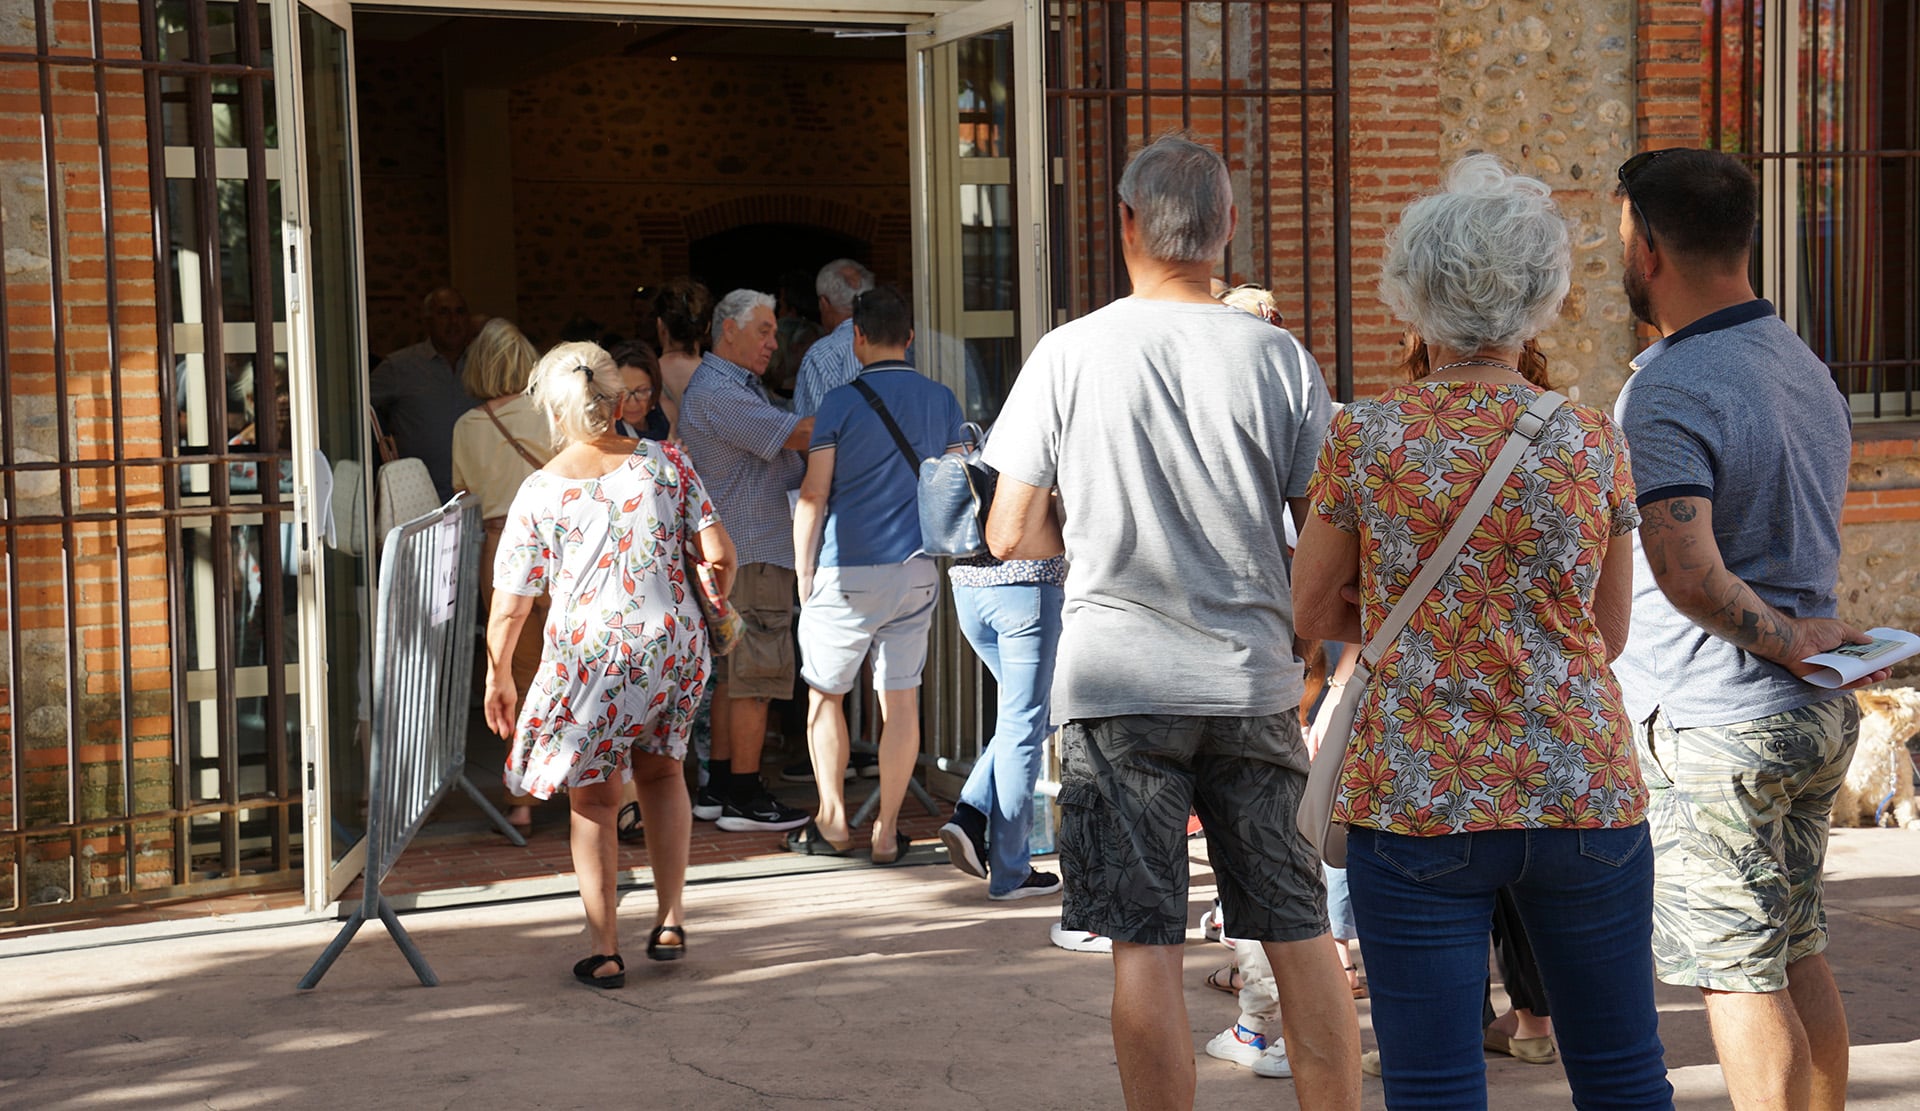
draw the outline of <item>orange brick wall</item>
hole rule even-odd
[[[77,870],[67,838],[28,841],[19,860],[11,843],[0,840],[0,913],[21,900],[100,895],[124,885],[124,828],[86,824],[121,814],[123,711],[132,719],[135,778],[145,806],[166,807],[172,774],[171,667],[164,529],[154,520],[130,521],[124,543],[114,520],[74,522],[67,536],[58,523],[19,523],[36,518],[115,513],[120,495],[134,514],[165,504],[158,467],[130,469],[122,488],[112,468],[82,468],[72,464],[161,455],[161,396],[145,95],[139,73],[63,63],[49,67],[52,113],[43,113],[40,69],[30,62],[0,62],[0,184],[5,204],[7,405],[14,432],[0,463],[69,465],[59,469],[16,472],[10,531],[0,533],[11,578],[0,577],[0,635],[19,642],[0,694],[0,731],[10,758],[0,762],[0,831],[65,824],[72,809],[84,825]],[[129,0],[104,0],[98,54],[122,59],[140,55],[139,7]],[[96,53],[88,4],[61,1],[53,5],[53,54],[84,58]],[[172,882],[165,822],[145,837],[161,883]],[[31,21],[0,33],[8,50],[32,50]],[[116,424],[112,403],[116,359],[122,408]],[[25,808],[12,810],[17,774]],[[125,687],[123,663],[131,663],[132,690]],[[69,764],[70,736],[80,767]]]

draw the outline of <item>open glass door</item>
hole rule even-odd
[[[302,642],[314,648],[302,655],[307,667],[304,740],[309,844],[326,850],[309,854],[308,902],[315,907],[335,899],[361,870],[372,646],[372,558],[370,434],[366,421],[367,357],[365,353],[353,92],[351,9],[343,0],[318,0],[290,5],[297,35],[299,143],[293,144],[299,162],[295,261],[293,424],[307,439],[295,448],[308,465],[306,521],[332,520],[332,531],[308,527],[302,574]]]
[[[910,28],[909,68],[911,169],[914,210],[916,360],[921,371],[953,388],[969,419],[988,425],[995,419],[1027,353],[1046,326],[1044,118],[1040,64],[1041,10],[1037,0],[986,0]],[[940,770],[961,771],[974,760],[994,729],[994,681],[965,643],[948,601],[936,614],[923,707],[923,745]]]
[[[917,358],[922,370],[953,387],[969,417],[986,425],[995,417],[1024,357],[1045,327],[1044,202],[1044,131],[1037,0],[985,0],[912,28],[910,64],[910,121],[915,219]]]

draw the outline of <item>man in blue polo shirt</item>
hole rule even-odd
[[[898,290],[884,286],[860,294],[852,303],[852,344],[863,369],[852,382],[827,392],[818,410],[793,525],[795,564],[802,607],[799,634],[804,664],[800,672],[810,688],[809,743],[821,803],[813,821],[788,837],[789,849],[811,855],[846,855],[853,850],[841,776],[850,754],[843,702],[871,651],[875,686],[881,697],[881,802],[871,841],[874,864],[894,864],[908,846],[897,820],[919,749],[918,695],[938,581],[934,562],[920,553],[916,479],[920,460],[961,447],[963,416],[951,390],[917,373],[904,359],[912,337],[910,308]]]

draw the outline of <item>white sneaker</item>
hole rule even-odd
[[[1205,1046],[1205,1052],[1210,1056],[1245,1066],[1252,1066],[1261,1059],[1267,1048],[1266,1036],[1238,1023],[1214,1036]]]
[[[1292,1074],[1283,1039],[1275,1037],[1263,1053],[1251,1066],[1254,1075],[1271,1078],[1290,1078]]]
[[[1112,953],[1112,942],[1110,938],[1090,932],[1064,929],[1060,922],[1055,922],[1050,929],[1050,939],[1053,945],[1068,951],[1088,953]]]
[[[1219,942],[1223,941],[1221,905],[1219,900],[1215,899],[1212,906],[1204,913],[1200,921],[1201,930],[1204,938],[1209,941]]]

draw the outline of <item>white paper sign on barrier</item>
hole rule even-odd
[[[436,627],[452,619],[455,609],[455,582],[459,569],[461,517],[457,514],[450,514],[436,526],[436,572],[432,580],[431,623]]]

